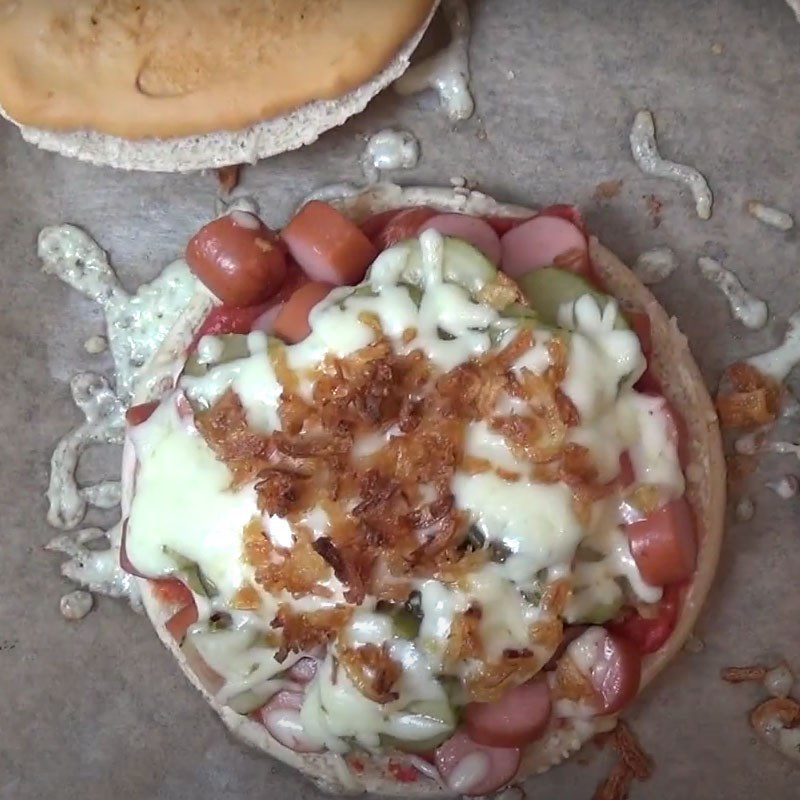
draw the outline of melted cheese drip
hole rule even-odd
[[[449,118],[453,122],[469,118],[474,110],[474,101],[469,88],[470,73],[469,66],[469,42],[470,24],[469,11],[465,0],[444,0],[443,5],[452,38],[448,47],[439,53],[412,67],[395,83],[396,90],[403,95],[415,94],[429,88],[433,89],[437,92],[441,106]]]
[[[647,109],[637,112],[630,134],[630,144],[633,158],[643,173],[685,184],[690,190],[695,201],[697,216],[704,220],[710,219],[713,205],[713,196],[705,178],[696,168],[664,159],[659,152],[655,134],[655,123],[652,113]]]
[[[766,303],[749,292],[733,272],[725,268],[715,259],[708,257],[699,257],[698,265],[704,278],[718,286],[727,299],[733,316],[749,329],[760,329],[766,324],[768,317],[768,309]]]

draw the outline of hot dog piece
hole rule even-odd
[[[186,259],[195,275],[224,305],[240,307],[263,303],[277,293],[286,278],[287,268],[285,254],[274,233],[252,214],[240,211],[235,211],[204,226],[190,241],[186,251]]]
[[[502,270],[512,278],[517,278],[533,270],[547,266],[561,266],[577,272],[588,273],[588,248],[585,236],[575,225],[559,216],[540,215],[516,227],[504,235],[501,240],[502,250]]]
[[[279,692],[264,706],[258,712],[261,721],[268,731],[279,743],[292,750],[299,753],[321,752],[323,748],[318,744],[310,740],[305,734],[300,716],[303,700],[303,693],[285,690]]]
[[[651,585],[662,586],[688,579],[695,570],[697,551],[694,520],[690,506],[683,496],[668,503],[641,520],[625,526],[632,554],[642,578]]]
[[[525,217],[498,217],[488,216],[483,218],[493,229],[500,238],[506,233],[526,221],[532,218],[531,216]]]
[[[181,608],[165,623],[165,627],[175,641],[180,643],[183,639],[189,627],[197,622],[198,616],[196,605],[192,597],[189,602]]]
[[[630,608],[622,619],[608,624],[613,632],[634,643],[638,650],[644,654],[655,652],[668,640],[676,625],[680,603],[680,587],[674,584],[665,588],[663,596],[656,610],[656,616],[643,617],[636,611]]]
[[[393,216],[377,234],[371,237],[377,248],[381,251],[399,242],[416,236],[422,225],[437,215],[436,211],[427,207],[415,207],[396,212]]]
[[[281,236],[292,256],[312,280],[337,285],[355,284],[362,280],[369,266],[377,255],[377,250],[367,237],[356,225],[327,203],[319,201],[311,201],[305,205],[283,230]]]
[[[436,750],[435,762],[448,787],[454,792],[468,796],[489,794],[505,786],[515,775],[519,767],[521,754],[519,749],[491,747],[479,744],[472,740],[464,730],[459,730]]]
[[[471,739],[480,744],[498,747],[521,747],[539,737],[546,728],[550,717],[551,705],[549,690],[545,680],[535,679],[509,690],[498,701],[487,703],[471,703],[466,706],[464,720]]]
[[[307,337],[310,332],[309,315],[314,306],[326,297],[334,287],[326,283],[312,281],[304,285],[293,293],[290,298],[286,301],[275,318],[272,325],[274,334],[290,343],[296,343]]]
[[[490,262],[496,266],[500,264],[501,252],[500,239],[490,225],[482,219],[464,214],[441,214],[431,218],[418,229],[419,233],[429,229],[436,230],[445,236],[449,236],[461,239],[467,242],[483,253]]]
[[[404,211],[404,209],[393,209],[385,211],[378,212],[371,215],[359,224],[361,231],[376,245],[376,239],[383,231],[391,220]]]
[[[296,662],[287,672],[287,676],[293,681],[302,685],[309,683],[313,680],[317,672],[319,663],[316,658],[308,657],[303,657]]]
[[[602,715],[616,713],[626,706],[637,695],[641,677],[641,655],[630,642],[600,626],[592,626],[570,644],[563,658],[569,658],[579,672],[586,678],[594,691],[597,713]]]
[[[147,421],[154,412],[159,407],[159,401],[150,401],[150,402],[134,405],[127,409],[125,414],[126,422],[129,426],[134,427]]]

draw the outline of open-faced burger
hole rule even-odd
[[[148,615],[188,676],[236,735],[304,772],[327,789],[401,794],[487,794],[561,761],[614,721],[678,649],[692,628],[716,567],[723,520],[724,469],[714,409],[683,337],[651,295],[615,257],[587,234],[577,210],[565,205],[534,212],[495,203],[482,195],[380,186],[332,205],[312,201],[278,235],[253,216],[236,211],[201,230],[187,248],[187,262],[206,287],[158,354],[129,414],[124,473],[122,565],[140,578]]]

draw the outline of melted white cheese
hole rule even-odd
[[[417,581],[423,615],[418,637],[410,642],[396,637],[390,617],[374,611],[375,598],[367,598],[340,639],[333,644],[307,692],[300,716],[304,736],[336,753],[346,752],[352,739],[367,748],[378,747],[382,735],[424,739],[441,732],[446,723],[408,711],[416,701],[447,701],[437,677],[454,619],[475,603],[481,606],[480,633],[490,659],[499,659],[505,650],[529,646],[531,625],[544,615],[534,597],[544,575],[572,578],[576,591],[570,613],[577,618],[582,610],[617,601],[623,578],[642,601],[655,602],[661,591],[643,584],[615,516],[598,502],[586,526],[575,515],[572,492],[566,485],[537,483],[531,476],[531,465],[520,461],[486,422],[475,422],[467,427],[466,452],[490,463],[492,470],[475,474],[457,472],[451,484],[456,506],[504,557],[481,568],[452,589],[433,579]],[[486,278],[482,261],[433,231],[426,231],[417,243],[400,244],[379,256],[361,287],[343,287],[331,293],[310,315],[311,334],[300,344],[285,347],[286,364],[296,372],[307,397],[313,387],[314,370],[327,355],[345,357],[375,341],[377,333],[365,314],[376,319],[398,353],[420,350],[443,372],[504,344],[518,324],[515,320],[499,345],[488,332],[500,318],[497,311],[472,299]],[[220,593],[211,602],[198,598],[200,626],[212,609],[221,610],[240,586],[254,583],[253,568],[242,562],[242,528],[259,513],[253,484],[231,488],[231,475],[194,428],[179,416],[175,402],[166,402],[132,433],[139,465],[128,528],[127,555],[142,572],[162,576],[176,570],[174,552],[195,563]],[[589,448],[605,481],[618,473],[620,452],[629,449],[637,479],[682,491],[683,479],[660,400],[637,394],[629,388],[645,365],[634,333],[617,327],[619,310],[613,301],[602,307],[588,294],[561,310],[569,347],[567,373],[563,388],[581,413],[581,425],[569,430],[571,439]],[[210,665],[226,679],[220,698],[252,690],[273,691],[277,674],[292,663],[277,664],[257,631],[266,631],[279,603],[289,603],[300,612],[343,602],[342,585],[330,577],[331,598],[271,596],[259,587],[263,605],[258,614],[235,612],[236,627],[223,635],[193,631],[192,641]],[[278,409],[282,390],[263,333],[249,335],[249,357],[214,365],[221,352],[213,336],[202,340],[200,357],[211,367],[203,377],[184,377],[179,387],[195,402],[208,407],[230,388],[239,394],[250,424],[266,433],[280,428]],[[334,660],[339,646],[384,645],[403,667],[396,700],[381,706],[362,696]],[[512,367],[541,374],[550,366],[549,331],[536,330],[536,345]],[[294,546],[294,528],[288,521],[274,515],[264,520],[267,535],[281,549]],[[325,535],[331,520],[317,507],[301,521],[315,538]],[[589,537],[599,559],[571,568],[579,543]],[[358,443],[357,456],[367,455],[383,445],[391,431]],[[501,397],[496,413],[525,413],[518,400]],[[461,285],[444,278],[459,274]]]
[[[522,582],[530,580],[537,571],[554,563],[569,561],[582,535],[582,529],[574,513],[571,491],[563,484],[543,485],[527,480],[508,482],[491,472],[472,475],[458,473],[453,480],[453,490],[458,508],[469,512],[474,522],[488,540],[503,543],[513,554],[506,560],[505,571],[511,580]]]
[[[132,432],[139,466],[128,525],[127,546],[128,556],[137,569],[151,576],[167,575],[177,570],[175,560],[163,548],[168,548],[186,559],[196,563],[226,597],[231,597],[243,583],[242,534],[245,525],[258,513],[254,488],[251,484],[235,490],[230,488],[231,476],[227,467],[218,460],[198,432],[190,430],[179,417],[174,403],[162,403],[147,423],[139,426]]]
[[[698,265],[704,278],[718,286],[728,301],[733,316],[749,329],[760,329],[766,324],[768,317],[768,309],[766,303],[749,292],[733,272],[723,267],[719,262],[712,258],[703,256],[698,259]]]
[[[394,85],[399,94],[405,95],[414,94],[429,88],[433,89],[438,93],[441,106],[453,122],[469,118],[474,110],[474,102],[469,87],[470,74],[469,67],[469,39],[470,25],[469,12],[465,0],[444,0],[443,6],[452,37],[451,42],[447,48],[417,65],[411,67]]]
[[[420,153],[419,141],[410,132],[385,129],[370,136],[366,144],[361,160],[362,168],[368,180],[372,183],[379,181],[381,172],[403,169],[412,169],[418,164]]]
[[[790,316],[783,342],[777,347],[771,350],[747,359],[748,363],[755,367],[764,374],[769,376],[780,382],[784,381],[789,374],[800,361],[800,309]]]
[[[685,184],[690,190],[694,198],[698,217],[704,220],[710,219],[713,205],[713,196],[706,180],[700,172],[693,167],[666,160],[659,153],[655,135],[655,123],[652,113],[647,109],[637,112],[630,134],[630,144],[633,158],[643,173]]]
[[[570,361],[562,389],[575,405],[583,420],[591,420],[608,409],[618,396],[620,383],[625,378],[632,384],[642,373],[646,367],[637,336],[630,330],[616,328],[619,312],[616,302],[609,302],[602,309],[595,298],[587,294],[559,308],[558,320],[561,326],[573,332],[570,338]]]

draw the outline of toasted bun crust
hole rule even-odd
[[[651,322],[654,351],[651,366],[664,388],[664,394],[684,418],[691,442],[690,462],[686,472],[689,497],[697,519],[699,545],[698,564],[693,581],[688,587],[676,629],[661,649],[645,658],[642,683],[645,687],[679,650],[693,627],[714,576],[723,532],[725,493],[725,471],[720,434],[714,408],[698,368],[691,355],[685,337],[648,290],[623,263],[594,238],[589,242],[593,263],[611,293],[628,307],[647,312]],[[372,792],[386,795],[417,796],[454,794],[431,779],[409,784],[396,781],[386,771],[386,759],[376,759],[359,775],[352,774],[340,756],[330,754],[300,755],[282,746],[259,724],[220,705],[204,687],[184,655],[163,625],[175,610],[163,605],[147,580],[140,580],[145,608],[162,642],[174,655],[182,669],[236,737],[301,771],[324,790],[340,793]],[[531,215],[533,209],[501,204],[479,192],[422,187],[403,188],[383,183],[332,202],[357,222],[371,214],[403,206],[423,204],[445,211],[515,217]],[[615,716],[573,722],[565,727],[551,727],[525,751],[517,780],[544,771],[569,757],[595,734],[615,727]],[[188,331],[194,331],[205,316],[199,304],[175,328],[155,359],[161,364],[138,388],[133,402],[140,403],[158,398],[183,361]],[[133,456],[131,443],[127,441],[123,482],[123,515],[127,514],[131,498]]]
[[[316,96],[326,98],[307,102],[288,112],[263,102],[263,114],[247,113],[246,117],[236,117],[238,105],[234,104],[233,115],[223,116],[224,104],[212,127],[223,129],[188,136],[179,128],[173,128],[177,133],[158,133],[162,138],[136,138],[145,135],[136,127],[121,137],[116,129],[111,133],[101,133],[102,127],[90,130],[62,130],[67,124],[54,122],[54,129],[27,124],[14,118],[14,108],[10,101],[7,110],[0,105],[0,114],[19,126],[24,139],[40,148],[94,164],[129,170],[165,172],[182,172],[252,162],[312,143],[324,132],[342,124],[350,117],[362,111],[372,98],[402,75],[408,67],[411,56],[431,21],[440,0],[414,0],[416,18],[422,20],[391,56],[377,61],[386,65],[372,68],[364,74],[375,76],[348,90],[354,83],[342,84],[344,93],[337,97],[333,87],[317,90]],[[277,113],[282,115],[251,124],[236,119],[262,119]],[[211,130],[208,123],[191,130]],[[176,119],[181,120],[181,114],[176,112]]]

